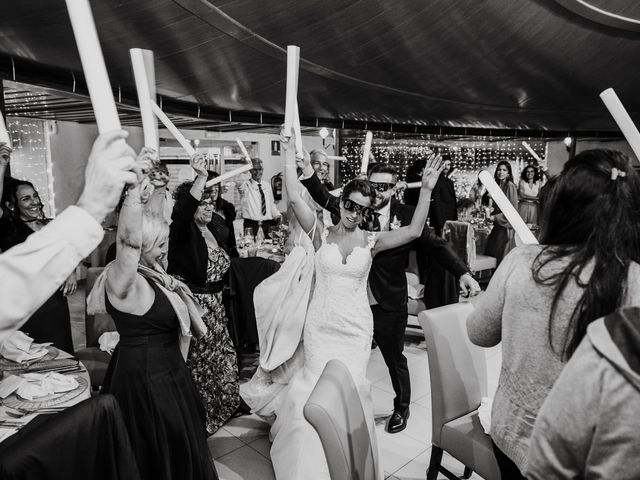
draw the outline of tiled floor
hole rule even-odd
[[[411,415],[407,429],[400,433],[391,435],[384,431],[384,420],[392,411],[393,392],[386,367],[378,349],[373,349],[367,375],[371,383],[377,426],[378,439],[381,449],[385,478],[392,480],[410,480],[425,479],[430,456],[431,424],[431,404],[427,355],[425,345],[420,332],[416,330],[415,334],[407,335],[405,350],[408,359],[412,385]],[[269,425],[255,416],[246,416],[233,419],[208,440],[220,478],[224,480],[268,480],[275,479],[269,456],[270,444],[268,438]],[[499,347],[486,350],[489,379],[489,389],[492,393],[497,385],[501,357]],[[464,467],[453,458],[445,454],[442,464],[456,474],[461,475]],[[481,478],[474,474],[471,478],[476,479]],[[441,474],[438,479],[446,479]]]
[[[411,414],[407,429],[400,433],[391,435],[384,431],[385,420],[392,411],[393,391],[386,366],[378,349],[373,350],[367,372],[367,376],[372,385],[372,394],[377,425],[377,431],[385,477],[391,480],[424,480],[430,456],[431,436],[431,401],[427,353],[421,330],[408,329],[405,346],[411,376],[412,392]],[[221,480],[270,480],[275,479],[270,460],[270,444],[268,438],[269,426],[256,415],[234,418],[209,439],[208,443]],[[80,288],[69,300],[75,349],[84,347],[85,337],[84,314],[84,289]],[[501,357],[500,346],[486,350],[489,392],[491,397],[497,386]],[[446,453],[442,464],[455,474],[461,475],[464,467]],[[474,474],[471,479],[481,478]],[[446,479],[443,474],[438,479]]]

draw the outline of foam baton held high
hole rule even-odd
[[[371,149],[372,142],[373,136],[372,132],[367,131],[365,138],[365,143],[363,149],[363,153],[360,172],[366,175],[368,170],[368,166]]]
[[[617,95],[613,89],[609,88],[600,93],[600,97],[605,104],[611,114],[631,147],[638,160],[640,160],[640,133]]]
[[[111,87],[97,33],[90,5],[88,0],[66,0],[67,7],[87,84],[99,132],[104,133],[115,130],[120,130],[121,127]]]
[[[150,83],[147,74],[144,55],[144,50],[137,48],[129,49],[134,74],[140,109],[143,126],[144,142],[145,147],[158,151],[159,141],[157,127],[157,121],[151,106],[152,99],[149,87]],[[153,53],[147,50],[147,55]]]
[[[516,232],[523,244],[538,244],[537,240],[520,216],[507,197],[495,181],[492,175],[488,171],[484,170],[479,173],[479,178],[484,185],[494,201]]]

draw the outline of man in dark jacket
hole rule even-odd
[[[389,433],[398,433],[406,428],[411,398],[410,377],[406,358],[403,353],[405,332],[408,314],[407,307],[407,282],[404,268],[407,264],[411,243],[382,252],[375,256],[369,275],[370,301],[374,322],[374,340],[377,342],[389,371],[396,396],[394,400],[394,410],[386,427]],[[373,218],[360,227],[369,231],[383,231],[410,224],[415,208],[403,204],[392,198],[397,180],[395,169],[390,165],[379,163],[369,169],[369,180],[378,192],[377,211]],[[460,278],[460,286],[464,291],[474,295],[480,291],[478,284],[472,277],[463,261],[458,258],[442,239],[425,229],[419,242],[424,242],[429,252],[441,261],[446,268]],[[339,198],[332,196],[314,173],[310,165],[306,163],[303,167],[303,178],[301,182],[309,191],[314,201],[334,215],[340,216]]]

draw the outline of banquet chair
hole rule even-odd
[[[103,314],[89,315],[86,311],[86,301],[85,304],[85,316],[86,348],[76,351],[75,355],[86,367],[91,379],[91,384],[93,388],[97,388],[102,385],[111,357],[110,353],[100,350],[98,344],[98,339],[104,332],[116,331],[115,323],[109,314],[105,313]],[[86,285],[86,291],[87,297],[93,286],[97,278],[105,268],[101,268],[92,267],[87,270]]]
[[[303,410],[304,417],[313,427],[319,435],[327,461],[331,480],[372,480],[376,479],[377,457],[377,450],[372,443],[358,391],[346,366],[338,360],[332,360],[327,363]]]
[[[443,234],[445,239],[469,267],[472,273],[494,270],[497,266],[497,258],[481,254],[476,253],[475,232],[472,225],[468,222],[454,221],[447,221],[443,228]]]
[[[464,478],[468,478],[473,470],[486,480],[500,480],[500,473],[494,454],[491,439],[484,431],[479,419],[478,412],[482,397],[487,395],[487,381],[486,358],[483,349],[472,344],[468,338],[466,327],[466,321],[474,306],[469,303],[458,303],[420,312],[418,319],[423,331],[426,341],[429,368],[432,406],[432,440],[431,457],[427,474],[427,480],[435,480],[440,472],[450,479],[458,478],[441,464],[442,457],[444,450],[465,465]]]

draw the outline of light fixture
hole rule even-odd
[[[199,146],[200,142],[200,140],[199,139],[195,139],[194,138],[193,143],[196,148]]]
[[[572,143],[572,137],[568,136],[563,140],[563,141],[566,147],[569,148],[571,147]]]
[[[329,136],[329,131],[326,127],[322,127],[319,132],[319,136],[324,140],[325,139]]]

